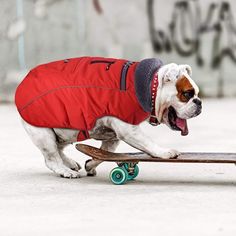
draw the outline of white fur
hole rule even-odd
[[[73,178],[79,177],[79,172],[80,166],[74,161],[65,156],[62,149],[67,145],[75,142],[79,131],[77,130],[43,128],[41,128],[32,126],[24,121],[22,121],[25,129],[35,145],[40,149],[45,159],[46,166],[54,172],[64,177]],[[107,140],[103,141],[101,148],[110,151],[115,151],[116,148],[121,140],[134,147],[155,157],[166,158],[171,158],[175,157],[179,154],[178,151],[171,149],[166,149],[159,146],[153,139],[142,132],[139,125],[132,125],[124,122],[114,117],[110,117],[106,116],[97,120],[96,125],[93,129],[89,131],[90,137],[96,139],[101,134],[97,131],[103,127],[111,129],[114,134],[111,138],[108,134],[107,136]],[[178,78],[182,75],[188,73],[188,77],[192,84],[196,87],[195,83],[190,79],[191,69],[188,65],[177,65],[173,63],[161,67],[158,73],[159,83],[156,100],[156,114],[159,121],[168,125],[168,121],[166,117],[168,106],[173,105],[178,113],[182,114],[187,110],[185,115],[190,113],[191,107],[178,101],[176,95],[177,93],[175,85]],[[95,175],[96,171],[95,168],[102,162],[92,160],[87,163],[85,168],[89,175]]]

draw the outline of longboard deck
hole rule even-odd
[[[98,148],[83,144],[77,144],[76,149],[85,154],[93,158],[94,159],[103,161],[128,162],[158,162],[181,163],[232,163],[236,164],[236,153],[219,153],[187,152],[182,153],[175,159],[163,159],[155,157],[151,157],[151,156],[147,154],[142,152],[132,153],[114,153],[102,150]]]

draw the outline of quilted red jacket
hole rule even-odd
[[[95,125],[97,119],[106,116],[113,116],[131,124],[136,125],[148,118],[151,114],[144,110],[139,102],[135,92],[134,74],[136,67],[140,63],[119,59],[96,57],[82,57],[80,58],[68,59],[54,62],[38,66],[29,72],[28,74],[18,87],[15,96],[15,102],[18,110],[22,118],[27,122],[32,125],[40,127],[57,128],[65,128],[76,129],[85,132],[79,132],[78,141],[89,138],[87,131],[92,129]]]

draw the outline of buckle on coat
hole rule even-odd
[[[151,115],[149,119],[149,123],[153,126],[155,126],[159,125],[159,122],[156,116],[152,115]]]

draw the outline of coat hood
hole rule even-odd
[[[164,63],[160,60],[155,58],[151,58],[149,59],[145,59],[139,62],[136,68],[135,73],[135,87],[136,95],[140,104],[145,112],[151,112],[151,82],[155,73],[156,73]]]

